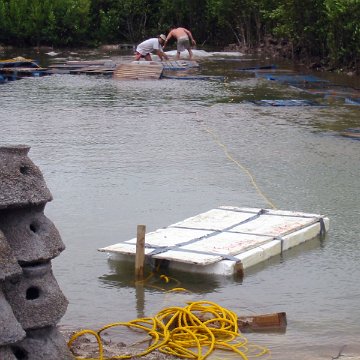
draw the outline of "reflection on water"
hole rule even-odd
[[[360,284],[358,226],[360,211],[358,196],[360,192],[359,141],[341,136],[343,129],[359,127],[360,111],[359,106],[349,106],[340,99],[326,99],[322,96],[305,93],[289,86],[235,71],[239,66],[250,66],[258,61],[249,60],[244,62],[206,59],[201,61],[200,75],[226,75],[226,81],[179,81],[171,79],[156,81],[116,81],[107,77],[79,75],[60,75],[22,80],[0,85],[0,132],[2,144],[27,144],[32,147],[29,155],[42,171],[54,198],[46,207],[46,214],[58,227],[67,249],[53,261],[54,272],[61,288],[69,300],[69,308],[61,323],[74,326],[98,328],[104,324],[116,321],[127,321],[143,315],[151,316],[166,306],[180,305],[196,300],[214,301],[240,314],[287,312],[288,326],[286,334],[253,334],[253,340],[274,350],[274,358],[279,359],[284,351],[316,351],[320,344],[328,344],[328,349],[354,342],[360,330]],[[330,218],[330,231],[325,239],[311,241],[257,266],[248,272],[242,282],[234,279],[175,272],[164,272],[172,281],[168,284],[158,276],[153,276],[145,286],[135,284],[132,265],[111,262],[96,249],[133,238],[138,224],[146,224],[148,232],[222,205],[268,207],[265,199],[261,198],[242,169],[227,157],[226,153],[250,171],[264,194],[280,209],[324,214]],[[320,101],[324,107],[305,107],[257,106],[249,100],[302,98]],[[353,87],[359,87],[356,79],[332,75],[330,80]],[[169,292],[172,286],[186,288],[188,292]],[[326,79],[331,75],[315,74]]]
[[[139,285],[143,285],[149,293],[157,292],[163,293],[173,291],[177,289],[184,292],[193,293],[205,296],[217,289],[224,286],[229,281],[241,284],[242,280],[232,276],[231,279],[213,275],[202,274],[190,275],[188,273],[166,268],[145,266],[144,273],[144,281],[136,281],[134,277],[134,261],[120,261],[109,258],[108,263],[111,273],[100,276],[99,279],[105,286],[114,287],[130,287],[135,288]]]

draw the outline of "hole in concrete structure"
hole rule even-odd
[[[48,263],[50,261],[42,260],[37,260],[39,261],[29,262],[23,262],[19,261],[19,265],[24,268],[31,268],[40,266]]]
[[[29,174],[30,170],[30,168],[29,167],[25,165],[21,165],[20,168],[20,173],[25,175],[28,174]]]
[[[29,287],[26,291],[26,300],[34,300],[38,298],[39,298],[40,294],[40,289],[36,287]]]
[[[33,221],[30,225],[30,230],[35,233],[37,232],[39,227],[38,224],[37,224],[34,222]]]
[[[16,359],[21,360],[25,360],[29,359],[28,352],[24,349],[20,347],[12,346],[11,349],[16,358]]]

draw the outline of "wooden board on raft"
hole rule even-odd
[[[134,62],[119,65],[115,68],[113,76],[115,79],[126,80],[139,80],[156,79],[160,79],[161,75],[163,71],[163,67],[161,63],[159,63],[152,61],[147,62],[143,61]]]

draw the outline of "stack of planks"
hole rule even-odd
[[[121,64],[116,67],[112,76],[116,79],[127,80],[133,80],[160,79],[163,71],[163,65],[160,63],[152,61],[133,61],[135,62]]]

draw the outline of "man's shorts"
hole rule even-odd
[[[186,36],[182,37],[177,40],[177,51],[180,52],[187,50],[190,48],[190,42],[188,37]]]

